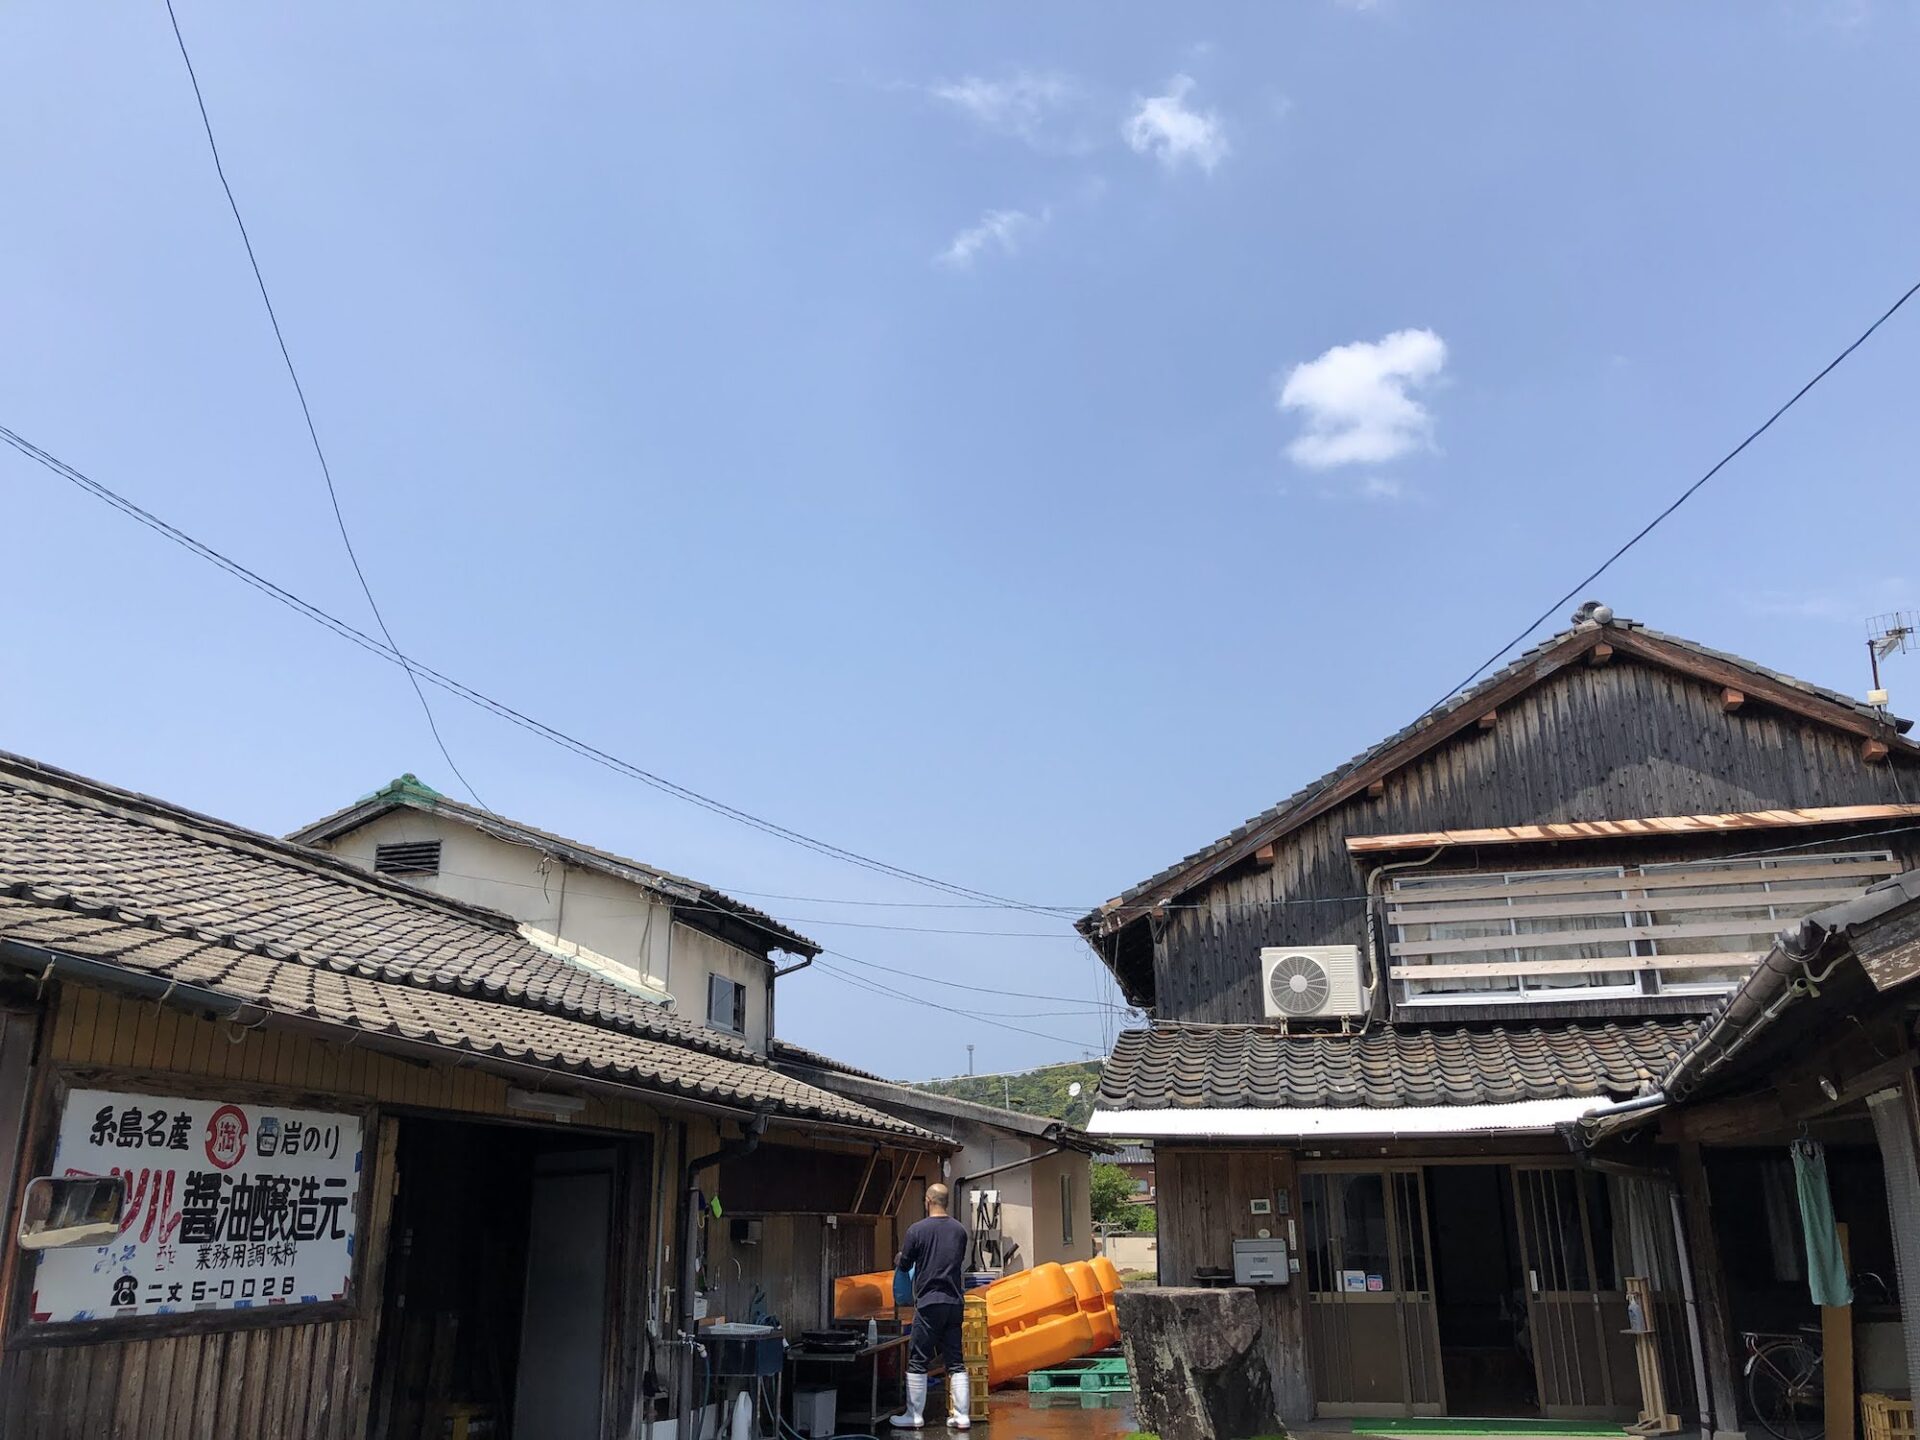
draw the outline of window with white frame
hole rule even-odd
[[[746,987],[722,974],[709,974],[709,988],[707,1021],[709,1026],[743,1037],[746,1030]]]
[[[1718,993],[1738,985],[1788,922],[1851,896],[1899,867],[1887,851],[1860,851],[1541,871],[1405,875],[1394,879],[1388,897],[1390,973],[1400,1003],[1536,1003],[1656,994]]]

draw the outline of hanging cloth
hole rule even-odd
[[[1807,1251],[1809,1287],[1813,1304],[1824,1307],[1851,1306],[1852,1292],[1833,1217],[1824,1148],[1819,1142],[1796,1140],[1791,1149]]]
[[[1902,1306],[1912,1307],[1914,1295],[1920,1295],[1920,1159],[1916,1155],[1915,1133],[1906,1096],[1899,1090],[1889,1089],[1867,1097],[1868,1108],[1874,1124],[1885,1171],[1891,1227],[1895,1243],[1896,1274]],[[1911,1394],[1920,1395],[1920,1325],[1910,1322],[1903,1329]]]
[[[1761,1163],[1761,1190],[1768,1236],[1773,1279],[1782,1282],[1798,1282],[1804,1275],[1803,1246],[1799,1232],[1801,1228],[1795,1196],[1795,1182],[1792,1168],[1786,1159],[1769,1156]]]

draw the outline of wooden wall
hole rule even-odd
[[[1262,1225],[1284,1237],[1288,1217],[1252,1215],[1249,1202],[1259,1197],[1274,1201],[1284,1192],[1297,1229],[1299,1204],[1295,1162],[1291,1152],[1219,1149],[1178,1151],[1162,1144],[1155,1151],[1159,1189],[1159,1281],[1165,1285],[1190,1285],[1198,1267],[1232,1267],[1232,1240],[1253,1237]],[[1306,1296],[1300,1276],[1287,1286],[1256,1289],[1281,1418],[1293,1424],[1312,1418],[1313,1393],[1305,1331]]]
[[[1181,899],[1167,923],[1154,948],[1155,1012],[1163,1018],[1218,1023],[1261,1021],[1258,951],[1272,945],[1365,944],[1365,904],[1360,900],[1274,906],[1275,900],[1315,901],[1363,894],[1367,871],[1345,850],[1346,836],[1575,820],[1899,802],[1920,798],[1920,765],[1903,757],[1864,763],[1858,738],[1750,704],[1731,714],[1723,710],[1719,688],[1622,656],[1605,666],[1572,665],[1503,709],[1490,730],[1470,729],[1387,778],[1380,798],[1356,797],[1282,839],[1272,866],[1248,865]],[[1650,862],[1708,857],[1813,841],[1836,831],[1764,830],[1658,846],[1491,847],[1446,855],[1433,870]],[[1863,842],[1920,865],[1920,831]]]
[[[9,1440],[202,1440],[254,1440],[263,1437],[357,1440],[366,1435],[388,1218],[394,1185],[393,1120],[382,1121],[371,1171],[357,1312],[347,1318],[251,1326],[229,1313],[217,1321],[189,1320],[165,1334],[69,1343],[18,1343],[23,1330],[11,1313],[7,1318],[8,1349],[0,1360],[0,1435]],[[265,1028],[250,1031],[86,989],[61,987],[44,1029],[27,1145],[33,1155],[52,1119],[45,1089],[53,1066],[122,1072],[127,1083],[164,1091],[171,1077],[231,1082],[251,1093],[274,1091],[419,1108],[478,1118],[508,1118],[506,1079],[454,1064],[416,1064],[353,1045]],[[576,1125],[655,1135],[664,1126],[657,1112],[639,1103],[592,1097]]]

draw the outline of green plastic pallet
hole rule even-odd
[[[1131,1380],[1124,1357],[1114,1357],[1083,1360],[1031,1372],[1028,1377],[1029,1393],[1042,1393],[1058,1391],[1096,1392],[1118,1392],[1131,1390]]]

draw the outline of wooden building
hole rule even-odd
[[[1860,1395],[1920,1396],[1920,1094],[1915,1078],[1920,1062],[1920,871],[1911,871],[1801,920],[1779,936],[1760,965],[1641,1098],[1583,1118],[1577,1136],[1592,1163],[1669,1175],[1687,1215],[1707,1422],[1728,1432],[1742,1419],[1777,1419],[1842,1440],[1860,1433]],[[1808,1219],[1799,1200],[1790,1150],[1810,1142],[1820,1148],[1836,1241],[1851,1273],[1850,1303],[1817,1307],[1809,1286]],[[1784,1395],[1770,1380],[1799,1372],[1814,1349],[1824,1349],[1824,1385],[1802,1396]],[[1750,1334],[1780,1342],[1769,1358],[1750,1367]],[[1786,1412],[1778,1417],[1752,1415],[1755,1389],[1762,1405]]]
[[[1259,1291],[1284,1415],[1503,1414],[1632,1419],[1640,1403],[1636,1351],[1624,1336],[1627,1276],[1652,1277],[1663,1315],[1685,1307],[1681,1245],[1661,1176],[1582,1164],[1565,1134],[1583,1115],[1646,1090],[1685,1053],[1700,1025],[1744,981],[1782,926],[1920,861],[1920,749],[1884,711],[1586,605],[1568,630],[1221,838],[1083,917],[1078,926],[1152,1024],[1121,1036],[1104,1074],[1091,1132],[1153,1141],[1160,1194],[1160,1279],[1173,1284],[1232,1267],[1236,1239],[1286,1242],[1290,1282]],[[1680,1326],[1661,1327],[1669,1397],[1684,1411],[1697,1385]]]
[[[0,1431],[11,1440],[114,1436],[439,1437],[463,1417],[522,1440],[663,1435],[701,1397],[685,1339],[705,1317],[771,1315],[792,1331],[822,1322],[831,1274],[871,1268],[888,1250],[905,1192],[953,1148],[937,1135],[779,1072],[743,1040],[677,1014],[526,938],[511,917],[414,890],[326,855],[15,757],[0,757],[0,1194],[6,1201]],[[51,1182],[102,1174],[120,1181],[110,1240],[42,1249]]]

